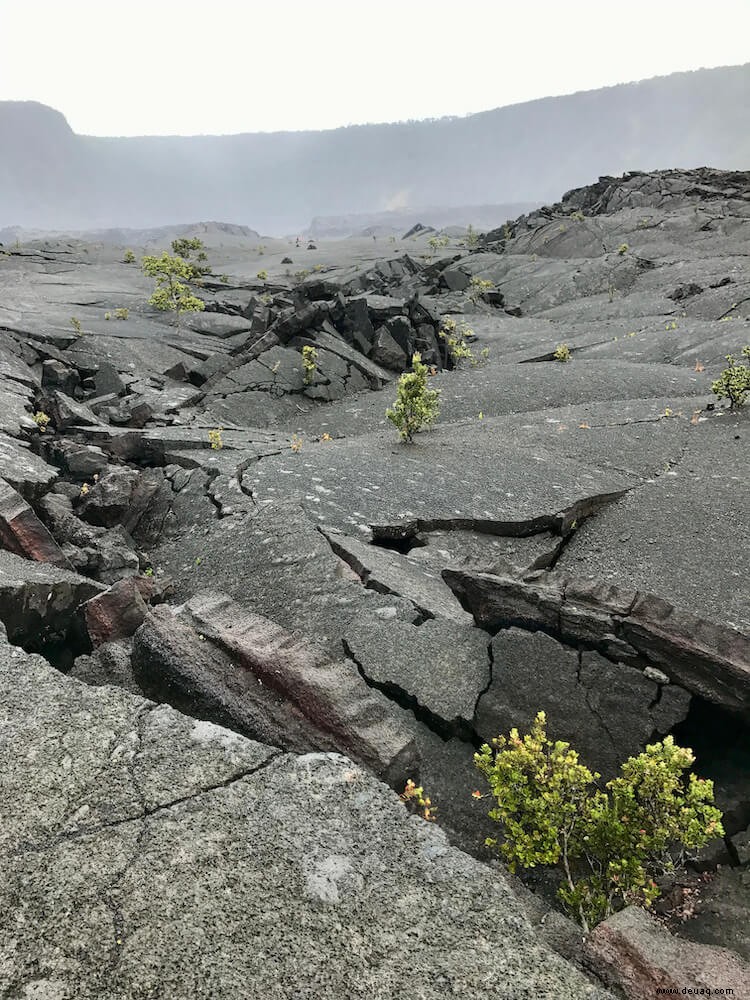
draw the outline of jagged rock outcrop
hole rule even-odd
[[[332,662],[323,650],[297,638],[268,619],[251,613],[221,593],[201,592],[189,601],[179,617],[165,607],[155,609],[134,637],[133,662],[136,679],[145,692],[185,709],[190,714],[226,725],[238,732],[296,752],[338,750],[362,761],[380,777],[400,788],[420,770],[412,733],[383,696],[369,689],[349,661]]]

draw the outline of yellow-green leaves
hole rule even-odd
[[[412,443],[414,434],[433,425],[437,420],[439,413],[439,390],[432,390],[427,387],[428,369],[422,362],[420,354],[414,353],[412,360],[412,371],[402,375],[398,383],[397,398],[392,408],[386,409],[386,416],[397,428],[403,441]]]
[[[730,399],[730,408],[738,408],[743,406],[750,391],[750,365],[743,362],[737,362],[732,354],[725,356],[729,366],[721,373],[720,378],[712,382],[712,390],[718,399],[726,398]],[[742,356],[750,360],[750,344],[742,348]]]
[[[202,311],[205,307],[204,302],[193,294],[187,283],[194,279],[194,266],[179,256],[173,256],[164,251],[160,256],[144,256],[141,263],[144,274],[156,279],[156,287],[148,302],[157,309],[164,311],[174,311],[178,327],[181,314],[190,311]]]
[[[689,850],[699,849],[711,838],[723,835],[720,811],[713,806],[713,783],[684,773],[695,763],[691,750],[676,746],[672,737],[646,747],[645,752],[624,762],[617,778],[598,788],[599,775],[582,764],[568,743],[547,739],[545,713],[538,713],[529,734],[521,737],[515,728],[507,737],[501,736],[475,754],[475,764],[486,779],[496,804],[488,815],[503,828],[498,848],[511,869],[547,865],[559,867],[563,875],[558,895],[586,930],[625,904],[648,906],[660,895],[653,874],[667,870]]]

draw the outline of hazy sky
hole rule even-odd
[[[623,5],[598,0],[215,0],[0,0],[0,99],[38,100],[63,112],[75,132],[98,135],[185,134],[330,128],[345,124],[464,114],[550,95],[562,94],[684,70],[750,62],[750,0],[629,0]]]

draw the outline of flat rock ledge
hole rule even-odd
[[[287,754],[111,687],[92,688],[59,674],[43,660],[8,644],[0,634],[0,791],[5,819],[0,830],[0,995],[28,1000],[145,1000],[149,998],[366,998],[370,1000],[423,997],[519,998],[605,998],[610,995],[540,942],[504,879],[449,845],[440,829],[408,814],[395,793],[345,757],[330,753]]]

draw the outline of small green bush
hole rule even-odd
[[[129,312],[128,308],[124,307],[119,307],[114,310],[114,315],[115,319],[123,321],[127,320],[129,316]]]
[[[318,352],[316,348],[306,344],[302,349],[303,379],[304,385],[308,386],[312,384],[314,380],[316,372],[316,367]]]
[[[629,245],[627,243],[623,243],[619,246],[617,251],[619,255],[623,256],[627,253],[629,249]]]
[[[78,335],[82,335],[84,331],[80,322],[77,317],[71,317],[70,322],[74,330]]]
[[[730,402],[730,408],[740,408],[745,404],[747,397],[750,392],[750,365],[743,362],[737,362],[732,354],[725,356],[729,366],[723,370],[719,378],[712,383],[712,390],[718,399],[728,398]],[[744,358],[750,360],[750,345],[746,345],[741,352]]]
[[[474,303],[480,299],[485,297],[487,293],[494,288],[494,281],[487,279],[483,279],[478,276],[474,276],[470,279],[469,286],[469,297]]]
[[[268,278],[268,271],[264,269],[257,272],[257,278],[262,281],[266,282]]]
[[[499,850],[513,872],[517,867],[556,866],[563,876],[558,895],[568,910],[579,919],[585,931],[624,905],[649,906],[661,894],[654,878],[673,871],[689,852],[722,835],[721,812],[713,806],[713,782],[685,774],[695,761],[692,751],[675,745],[672,736],[646,747],[645,752],[622,763],[619,776],[600,789],[596,784],[600,776],[583,765],[568,743],[547,739],[545,713],[539,712],[529,734],[521,737],[515,729],[493,741],[496,750],[485,744],[473,760],[486,779],[497,804],[488,815],[503,827]],[[487,845],[497,846],[499,841],[489,838]]]
[[[43,411],[36,411],[33,415],[33,419],[39,429],[40,433],[44,433],[49,425],[51,419],[50,416]]]
[[[134,263],[136,259],[135,254],[132,249],[126,249],[125,254],[124,252],[123,262],[127,264]]]
[[[439,398],[440,390],[432,390],[427,387],[428,371],[427,366],[422,363],[420,353],[414,353],[412,360],[412,371],[403,374],[399,379],[397,391],[397,398],[392,408],[386,409],[386,416],[398,430],[403,442],[412,443],[414,434],[433,425],[439,416]]]
[[[205,309],[205,303],[192,293],[187,283],[194,280],[195,267],[179,255],[173,256],[164,251],[160,256],[144,256],[142,260],[142,269],[146,275],[156,279],[156,287],[148,302],[160,311],[171,311],[175,313],[177,327],[179,328],[181,316],[184,312],[201,311]],[[192,244],[200,241],[176,241],[172,245]]]
[[[441,248],[446,248],[449,244],[449,239],[446,235],[442,237],[434,236],[428,240],[428,245],[435,251]]]
[[[466,232],[466,237],[465,237],[467,246],[471,248],[475,247],[479,241],[479,235],[476,233],[472,224],[468,224]]]
[[[468,360],[473,364],[477,363],[471,350],[466,341],[466,336],[473,336],[473,332],[463,321],[459,326],[452,317],[447,316],[443,318],[439,335],[446,345],[447,355],[455,367],[463,360]]]
[[[560,343],[557,347],[553,354],[554,359],[559,362],[564,363],[571,361],[571,352],[569,346],[565,343]]]

